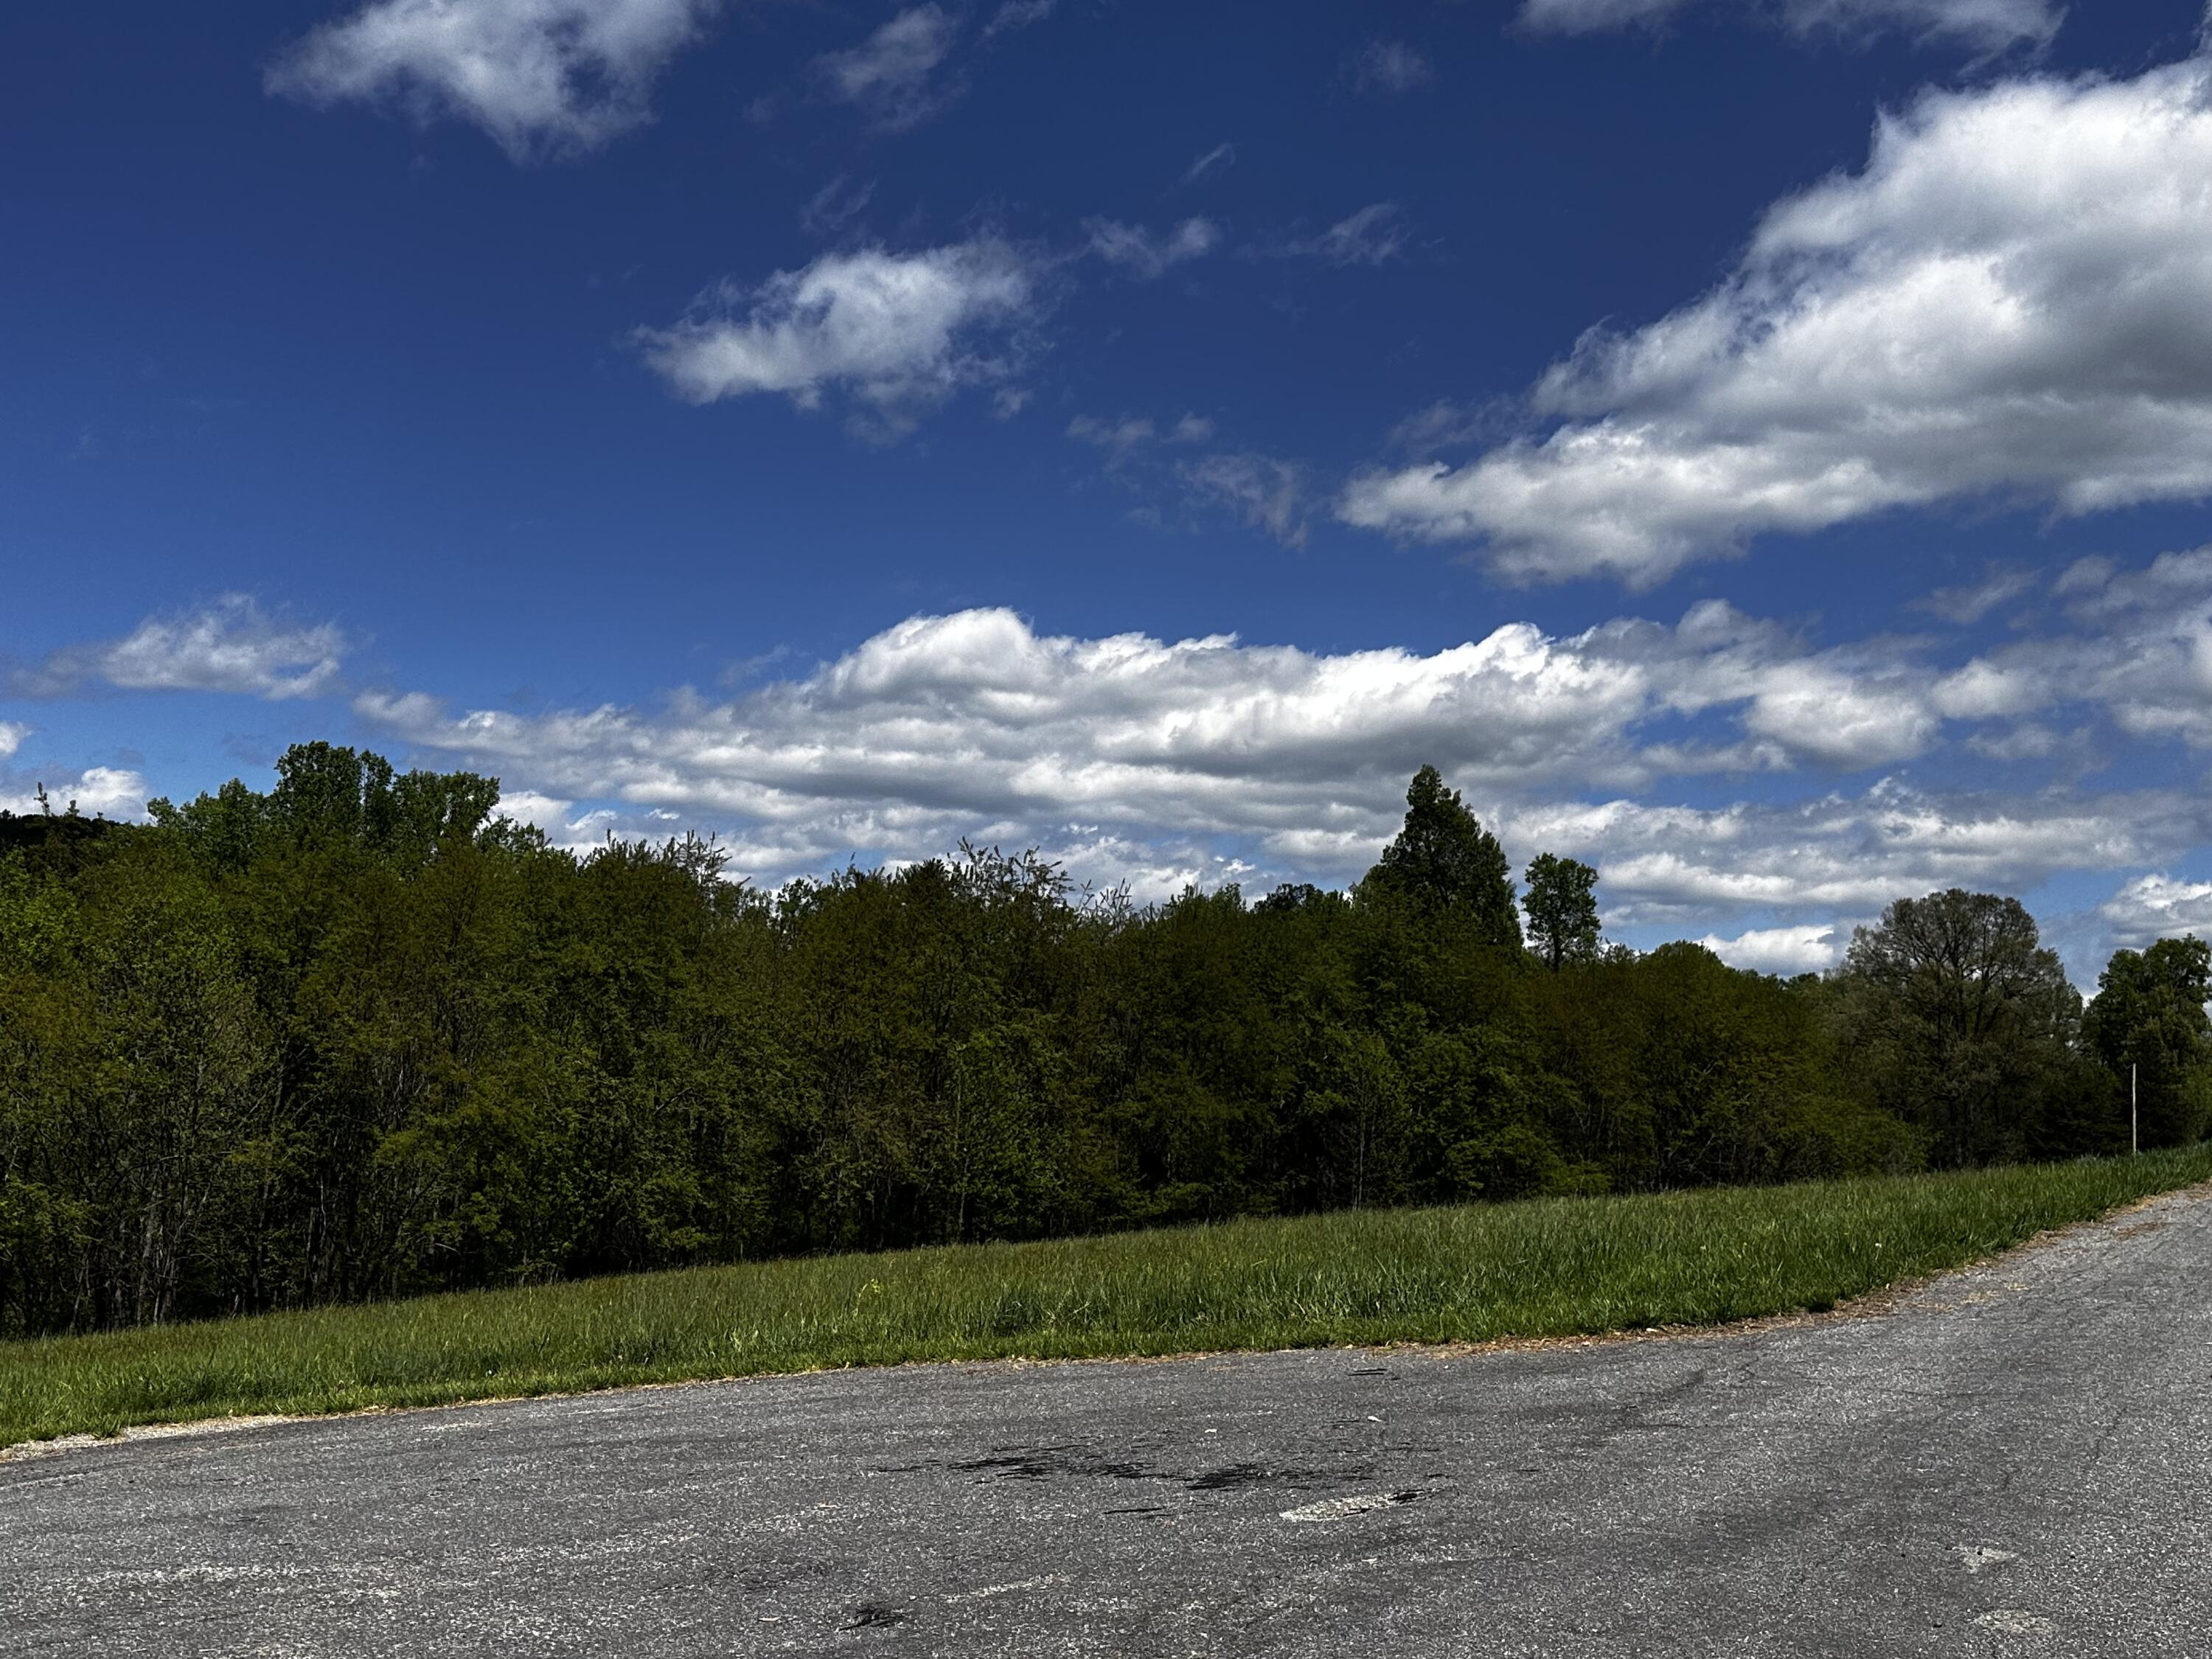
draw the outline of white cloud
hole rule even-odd
[[[1959,663],[1927,638],[1883,636],[1827,648],[1712,600],[1668,624],[1626,618],[1567,636],[1513,623],[1449,649],[1318,652],[1211,637],[1055,636],[999,609],[909,618],[816,669],[731,696],[678,690],[659,706],[456,713],[422,692],[361,696],[355,712],[396,742],[505,779],[508,811],[568,847],[689,825],[721,832],[739,872],[767,883],[844,863],[929,857],[969,838],[1043,849],[1083,878],[1159,897],[1187,883],[1349,882],[1366,867],[1399,823],[1406,776],[1435,763],[1502,838],[1516,866],[1542,850],[1595,865],[1607,925],[1619,937],[1698,936],[1729,960],[1779,973],[1816,967],[1891,899],[1951,886],[2029,895],[2057,876],[2166,869],[2212,839],[2212,801],[2191,782],[2088,790],[2027,754],[2003,787],[1966,787],[1960,744],[2019,737],[2022,702],[2080,709],[2104,739],[2127,709],[2094,669],[2146,654],[2135,630],[2177,603],[2189,555],[2162,568],[2100,570],[2074,586],[2075,629]],[[2212,885],[2137,881],[2100,913],[2060,916],[2070,963],[2093,968],[2102,941],[2211,921]],[[1831,784],[1790,781],[1823,767],[1858,775]],[[1758,772],[1747,791],[1717,779]]]
[[[757,860],[832,856],[856,848],[917,857],[983,830],[1048,841],[1074,823],[1146,845],[1241,836],[1278,872],[1356,874],[1392,829],[1403,776],[1436,763],[1510,829],[1516,853],[1556,850],[1600,861],[1613,908],[1632,919],[1813,908],[1779,925],[1875,912],[1890,897],[1949,884],[2022,887],[2060,869],[2140,869],[2197,844],[2212,811],[2191,792],[1932,791],[1896,775],[1849,793],[1696,806],[1644,799],[1666,780],[1826,769],[1864,774],[1936,753],[1952,730],[2019,732],[2023,712],[2078,705],[2123,725],[2167,688],[2155,634],[2212,613],[2212,556],[2182,556],[2075,589],[2082,631],[2027,640],[1954,666],[1927,660],[1928,641],[1887,636],[1824,649],[1719,601],[1699,602],[1673,625],[1624,618],[1569,636],[1515,623],[1431,654],[1390,648],[1326,654],[1213,636],[1170,642],[1135,634],[1093,640],[1042,634],[1005,610],[912,618],[810,674],[717,702],[683,692],[659,713],[611,706],[528,718],[492,710],[453,716],[424,694],[362,697],[358,712],[413,743],[465,756],[565,813],[580,800],[747,819]],[[1150,420],[1093,422],[1101,445],[1161,443]],[[2206,681],[2191,736],[2212,746],[2212,681]]]
[[[1352,59],[1352,86],[1361,93],[1408,93],[1436,79],[1436,72],[1415,49],[1400,40],[1370,40]]]
[[[1198,156],[1182,175],[1179,182],[1188,185],[1217,171],[1224,170],[1237,161],[1237,147],[1233,143],[1224,142]]]
[[[725,287],[711,308],[666,329],[639,331],[647,362],[679,395],[699,404],[757,392],[782,392],[803,408],[816,408],[832,388],[849,391],[895,427],[911,418],[912,410],[942,400],[963,386],[1000,380],[1012,371],[1012,347],[1037,296],[1037,279],[1028,261],[1006,242],[982,239],[911,254],[871,250],[824,255],[799,271],[779,272],[754,289]]]
[[[1802,35],[1823,31],[1856,39],[1893,29],[1918,37],[1948,37],[1990,50],[2021,43],[2045,44],[2056,34],[2065,12],[2057,0],[1780,0],[1770,13],[1784,27]],[[1520,19],[1529,28],[1579,33],[1663,24],[1694,5],[1696,0],[1525,0]]]
[[[13,757],[32,733],[33,728],[21,723],[0,721],[0,759],[6,759]]]
[[[2191,933],[2212,938],[2212,884],[2179,880],[2162,874],[2150,874],[2129,881],[2098,909],[2100,917],[2107,925],[2116,945],[2140,949],[2160,939]]]
[[[1185,219],[1164,235],[1157,236],[1144,228],[1102,218],[1085,221],[1091,252],[1143,280],[1155,279],[1173,265],[1208,254],[1218,246],[1221,233],[1207,218],[1195,216]]]
[[[2033,591],[2037,579],[2029,570],[2016,568],[1992,568],[1979,582],[1939,588],[1916,603],[1914,607],[1963,627],[1977,623],[1991,611]]]
[[[585,851],[604,838],[604,831],[586,819],[597,815],[575,815],[575,803],[532,790],[502,788],[496,807],[497,815],[543,831],[553,845]]]
[[[278,57],[265,77],[269,91],[321,105],[352,100],[393,103],[421,122],[451,116],[479,125],[514,160],[589,149],[648,120],[652,82],[671,58],[701,33],[721,0],[377,0],[341,21],[321,25]]]
[[[333,623],[301,624],[269,615],[249,596],[232,594],[187,613],[149,617],[123,639],[58,651],[34,667],[12,674],[9,689],[23,696],[60,696],[96,685],[126,690],[180,690],[223,692],[278,700],[319,696],[335,690],[348,641]]]
[[[2174,738],[2198,750],[2212,746],[2212,548],[2162,555],[2143,569],[2123,571],[2106,560],[2082,561],[2055,584],[2075,631],[2028,638],[1990,653],[1951,676],[1948,699],[1957,713],[2023,714],[2065,703],[2086,703],[2105,714],[2124,737],[2140,739]]]
[[[1090,640],[1040,635],[1009,611],[980,610],[902,623],[811,674],[719,703],[683,693],[658,714],[611,706],[530,718],[490,709],[452,716],[426,696],[368,695],[356,705],[362,717],[422,746],[466,756],[550,802],[605,801],[750,819],[757,855],[808,860],[851,846],[923,855],[986,827],[1086,824],[1144,837],[1335,832],[1363,841],[1386,835],[1405,774],[1434,758],[1474,783],[1519,787],[1551,776],[1632,772],[1620,733],[1650,702],[1640,670],[1519,625],[1433,656],[1388,649],[1328,656],[1211,637],[1168,642],[1134,634]]]
[[[1066,436],[1103,451],[1109,470],[1156,444],[1188,445],[1206,442],[1214,435],[1215,423],[1209,418],[1187,412],[1163,434],[1150,417],[1124,416],[1112,420],[1082,415],[1073,417],[1066,428]]]
[[[1886,780],[1856,796],[1837,794],[1780,804],[1741,802],[1714,809],[1630,801],[1521,808],[1503,821],[1510,845],[1547,848],[1597,864],[1609,919],[1638,925],[1776,910],[1828,916],[1876,914],[1891,899],[1953,886],[2021,892],[2063,871],[2124,869],[2174,856],[2201,841],[2212,823],[2212,811],[2188,791],[2115,792],[2093,796],[2063,789],[2008,793],[1939,793]]]
[[[1709,933],[1698,942],[1732,966],[1786,977],[1830,969],[1840,959],[1839,929],[1835,924],[1810,924],[1799,926],[1748,930],[1731,939]]]
[[[2205,61],[2193,60],[2126,79],[2026,77],[1963,91],[1933,92],[1877,126],[1869,164],[1780,203],[1765,215],[1735,273],[1707,297],[1626,336],[1593,331],[1535,386],[1534,410],[1559,425],[1509,441],[1459,468],[1435,461],[1356,478],[1339,502],[1345,520],[1413,539],[1481,542],[1504,574],[1534,580],[1607,574],[1643,586],[1765,532],[1806,533],[1887,510],[1974,498],[2045,503],[2067,514],[2212,493],[2212,94]]]
[[[1066,432],[1069,437],[1106,452],[1109,466],[1154,441],[1158,434],[1150,418],[1126,416],[1115,421],[1079,415],[1071,420]]]
[[[875,181],[852,182],[844,173],[836,175],[801,207],[799,216],[801,228],[811,234],[826,238],[836,236],[864,215],[874,195]]]
[[[835,97],[862,108],[877,125],[894,131],[913,126],[941,109],[957,89],[933,83],[935,74],[949,57],[959,27],[955,18],[939,5],[929,3],[901,11],[856,47],[822,57],[817,66]]]
[[[40,780],[0,769],[0,811],[30,817],[48,809],[60,814],[73,805],[81,815],[134,819],[142,812],[148,793],[144,779],[136,770],[94,766],[82,770],[50,773]],[[43,786],[47,800],[43,807],[36,792]]]
[[[1004,0],[982,31],[982,38],[988,41],[1004,33],[1026,28],[1048,18],[1056,8],[1057,0]]]
[[[1410,240],[1402,210],[1395,204],[1385,202],[1365,206],[1316,234],[1284,235],[1258,251],[1275,258],[1316,258],[1337,265],[1381,265],[1402,256]]]
[[[1853,653],[1809,652],[1781,629],[1707,602],[1674,627],[1626,620],[1563,638],[1520,623],[1431,655],[1392,649],[1322,654],[1211,637],[1170,642],[1133,634],[1092,640],[1041,635],[1009,611],[980,610],[902,623],[811,674],[719,703],[683,693],[659,714],[611,706],[531,718],[491,710],[451,717],[429,696],[368,696],[356,705],[364,717],[424,746],[463,754],[551,802],[614,801],[700,814],[731,813],[767,827],[763,858],[856,847],[918,856],[985,826],[1090,823],[1127,837],[1246,836],[1282,868],[1356,870],[1391,830],[1404,775],[1431,761],[1510,818],[1527,848],[1603,854],[1614,891],[1647,905],[1751,907],[1819,902],[1864,911],[1900,891],[2087,861],[2103,867],[2143,862],[2209,810],[2148,794],[2109,807],[2063,794],[2015,799],[1929,797],[1898,782],[1806,804],[1705,809],[1638,804],[1543,805],[1546,797],[1586,789],[1642,792],[1661,779],[1750,764],[1776,769],[1885,756],[1925,742],[1921,712],[1847,721],[1847,736],[1800,689]],[[1696,715],[1733,717],[1745,736],[1729,750],[1644,741],[1651,726]]]
[[[1350,70],[1355,90],[1398,94],[1419,88],[1433,78],[1433,70],[1425,57],[1410,45],[1400,40],[1378,39],[1367,44],[1351,61]]]
[[[1295,463],[1253,453],[1222,453],[1185,462],[1177,470],[1179,477],[1198,496],[1230,507],[1249,526],[1261,529],[1287,546],[1304,546],[1307,537],[1309,495],[1301,468]]]

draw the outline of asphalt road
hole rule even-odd
[[[1722,1335],[1480,1354],[1309,1352],[1143,1364],[947,1367],[825,1375],[265,1426],[87,1448],[0,1462],[0,1653],[122,1656],[1267,1655],[2212,1655],[2212,1200],[2179,1197],[1929,1287],[1888,1314]]]

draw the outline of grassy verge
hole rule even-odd
[[[2142,1157],[1934,1176],[1269,1220],[1023,1245],[965,1247],[741,1265],[0,1346],[0,1443],[233,1414],[309,1413],[848,1365],[975,1358],[1134,1356],[1200,1350],[1556,1336],[1820,1310],[1892,1283],[1966,1263],[2143,1196],[2212,1177],[2212,1146]]]

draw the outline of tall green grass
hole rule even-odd
[[[1887,1285],[1966,1263],[2143,1196],[2212,1177],[2212,1146],[2140,1157],[1930,1176],[1263,1220],[1029,1244],[973,1246],[758,1263],[0,1345],[0,1443],[233,1414],[321,1413],[838,1366],[980,1358],[1132,1356],[1203,1350],[1559,1336],[1662,1325],[1707,1324],[1832,1305]]]

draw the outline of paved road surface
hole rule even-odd
[[[1934,1286],[1890,1315],[1722,1336],[1455,1357],[1331,1352],[1132,1364],[951,1367],[778,1379],[202,1433],[0,1462],[0,1653],[137,1656],[1327,1655],[2212,1655],[2212,1200],[2180,1197]]]

